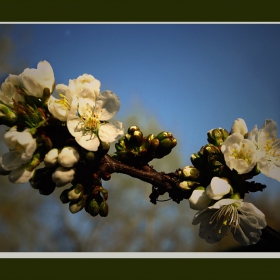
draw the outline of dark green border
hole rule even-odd
[[[228,22],[237,21],[247,22],[264,21],[269,21],[271,22],[280,21],[280,15],[279,11],[280,3],[274,0],[257,0],[253,1],[243,0],[184,0],[163,1],[143,0],[101,1],[67,1],[63,0],[53,2],[24,0],[26,1],[13,0],[15,1],[2,1],[1,6],[1,14],[0,21],[5,22],[24,22],[28,21],[45,22],[70,22],[75,22],[79,21],[88,22],[110,22],[114,21],[123,22],[141,21],[152,22],[166,22],[171,21],[182,22],[193,22],[202,21],[207,22],[224,21]]]
[[[140,279],[209,279],[251,279],[265,279],[274,275],[278,275],[278,273],[273,274],[271,268],[279,265],[279,259],[252,259],[250,262],[243,259],[210,259],[205,259],[15,259],[4,259],[0,261],[1,275],[2,279],[38,279],[42,280],[57,279],[131,279],[135,280]]]
[[[46,2],[14,0],[1,2],[1,22],[82,22],[149,22],[231,22],[280,22],[279,4],[275,0],[251,1],[208,0],[186,1],[179,0],[167,1],[106,1],[66,1]],[[112,279],[116,278],[129,279],[195,279],[215,279],[223,277],[228,278],[241,278],[250,276],[250,279],[263,279],[272,275],[278,275],[277,270],[279,259],[0,259],[1,278],[5,279],[66,279],[81,279],[85,277],[92,279]]]

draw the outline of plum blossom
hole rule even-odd
[[[249,172],[253,169],[256,164],[257,160],[256,151],[256,147],[252,141],[245,139],[243,135],[239,133],[233,133],[226,139],[221,148],[221,150],[224,155],[225,161],[227,165],[231,170],[235,169],[239,174],[244,174]]]
[[[4,142],[9,147],[10,152],[4,154],[0,159],[0,164],[4,170],[11,170],[15,169],[28,162],[32,157],[37,147],[36,140],[31,136],[30,129],[26,129],[21,132],[16,131],[16,127],[12,127],[4,136]]]
[[[55,90],[58,94],[60,97],[60,99],[55,98],[54,96],[50,96],[49,100],[48,101],[48,108],[50,112],[53,116],[61,121],[66,122],[67,118],[69,114],[73,97],[73,94],[70,89],[66,85],[62,84],[58,84],[55,89]]]
[[[249,134],[249,139],[256,145],[257,151],[257,161],[259,170],[265,175],[274,179],[280,181],[280,138],[277,139],[277,123],[271,119],[266,119],[262,127],[258,131],[257,124]]]
[[[45,61],[40,61],[37,65],[37,69],[31,68],[26,68],[19,76],[20,81],[21,83],[21,87],[25,89],[26,94],[32,96],[40,98],[43,96],[43,92],[45,88],[49,89],[52,94],[55,82],[55,81],[53,69],[48,61],[44,60]]]
[[[74,136],[77,143],[88,151],[97,151],[100,141],[107,142],[113,142],[119,139],[124,134],[123,123],[115,121],[111,123],[107,122],[116,115],[120,107],[120,102],[118,97],[112,91],[105,91],[97,96],[92,96],[80,97],[74,96],[67,122],[67,126],[70,133]]]
[[[192,224],[196,225],[200,223],[199,236],[207,242],[212,244],[219,241],[230,231],[231,231],[235,240],[244,246],[254,244],[258,242],[262,233],[261,229],[266,227],[265,215],[251,203],[243,202],[243,199],[221,199],[211,206],[198,212],[194,218]]]
[[[224,195],[228,194],[230,191],[231,186],[230,185],[226,179],[224,179],[217,177],[213,177],[210,183],[206,188],[206,193],[208,197],[212,199],[217,200],[221,199]]]

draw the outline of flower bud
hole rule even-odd
[[[127,132],[129,133],[127,134],[132,134],[136,131],[140,131],[140,128],[138,126],[134,125],[134,126],[129,127]]]
[[[51,149],[45,156],[44,161],[44,165],[47,167],[51,167],[56,165],[57,163],[57,162],[59,151],[58,149],[54,148],[55,149]]]
[[[195,167],[191,166],[186,166],[182,169],[182,173],[183,177],[191,179],[197,179],[199,176],[199,169],[198,171]]]
[[[83,199],[79,200],[78,202],[76,201],[70,201],[69,205],[69,209],[72,214],[74,214],[80,211],[84,208],[84,204],[85,204]]]
[[[64,167],[71,167],[76,164],[79,160],[80,156],[76,148],[72,147],[64,147],[61,151],[58,156],[58,163]]]
[[[237,133],[242,134],[246,140],[247,137],[248,139],[248,129],[245,122],[242,118],[240,118],[236,119],[233,123],[233,124],[231,128],[230,134]]]
[[[204,164],[202,159],[199,154],[195,153],[192,154],[190,159],[194,167],[197,167],[195,168],[200,169]]]
[[[93,199],[88,203],[87,210],[88,211],[90,215],[94,217],[98,215],[100,208],[98,202],[97,203],[96,199]]]
[[[199,187],[192,192],[192,194],[189,199],[190,208],[196,210],[202,210],[206,208],[211,202],[211,200],[207,195],[204,188],[203,187]]]
[[[90,151],[86,153],[85,158],[88,162],[94,162],[94,161],[96,158],[96,156],[94,152]]]
[[[104,217],[108,216],[109,209],[108,204],[104,201],[98,206],[100,207],[99,211],[99,215],[102,217]]]
[[[76,200],[80,199],[83,195],[83,191],[84,189],[82,185],[81,184],[77,184],[76,186],[68,191],[68,196],[69,200]]]
[[[52,175],[52,179],[56,184],[57,187],[60,187],[64,186],[69,183],[74,179],[75,171],[75,170],[70,168],[66,168],[62,166],[59,166]]]
[[[168,138],[172,137],[172,134],[169,132],[164,131],[160,133],[155,137],[160,140],[160,141],[166,138]]]
[[[207,187],[206,189],[206,193],[211,199],[218,200],[222,198],[222,197],[230,192],[231,187],[227,180],[225,178],[213,177],[210,183]]]
[[[178,184],[178,185],[180,189],[184,191],[192,189],[196,184],[198,184],[197,182],[191,181],[183,181]]]
[[[207,136],[209,137],[207,138],[208,142],[216,146],[221,146],[224,141],[223,138],[222,131],[221,133],[220,129],[213,129],[209,131],[208,130]]]

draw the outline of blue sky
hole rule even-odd
[[[25,58],[30,68],[35,68],[39,60],[48,60],[53,68],[57,83],[68,84],[69,79],[74,79],[85,73],[90,74],[101,81],[101,90],[111,90],[117,94],[121,101],[121,109],[115,118],[124,122],[126,115],[138,114],[139,124],[151,117],[158,121],[162,128],[173,133],[179,142],[178,147],[185,165],[190,163],[189,159],[191,154],[207,143],[207,131],[213,128],[222,127],[230,130],[233,121],[238,118],[244,118],[250,131],[256,123],[260,128],[266,118],[272,118],[280,125],[280,78],[280,24],[274,24],[14,24],[10,34],[17,47],[17,57]],[[255,180],[270,185],[270,194],[280,193],[279,182],[259,175]],[[139,105],[140,113],[135,109]]]
[[[173,133],[178,140],[178,147],[184,156],[184,163],[188,164],[190,155],[206,143],[206,134],[209,129],[220,127],[230,130],[233,121],[240,116],[245,120],[250,131],[256,123],[260,127],[266,118],[271,118],[280,123],[279,105],[280,101],[280,24],[275,24],[14,24],[11,35],[17,46],[18,56],[28,58],[29,67],[34,68],[40,60],[48,60],[53,67],[57,83],[68,84],[69,79],[74,79],[85,73],[90,74],[101,81],[101,90],[112,89],[121,99],[121,108],[115,119],[124,120],[125,116],[134,112],[137,105],[150,113],[164,129]],[[141,114],[138,121],[141,123]]]

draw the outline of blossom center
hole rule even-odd
[[[13,148],[10,149],[11,152],[14,152],[18,155],[22,154],[23,152],[24,154],[25,149],[24,147],[17,142],[18,143],[15,143]]]
[[[275,157],[276,157],[275,161],[277,161],[279,159],[280,155],[280,153],[277,154],[277,150],[278,149],[274,148],[274,144],[276,141],[276,135],[275,135],[271,138],[266,140],[265,143],[263,150],[265,151],[266,155],[266,156]],[[266,137],[268,137],[269,136],[267,132]]]
[[[63,94],[59,94],[59,96],[62,98],[59,100],[55,100],[55,103],[58,103],[63,106],[64,106],[69,112],[71,107],[69,102],[68,100]]]
[[[218,233],[221,234],[222,232],[222,228],[228,226],[230,230],[233,226],[235,229],[239,227],[239,219],[237,205],[233,204],[229,204],[231,205],[224,205],[214,213],[210,220],[210,224],[214,223],[215,224],[214,229],[215,231],[218,226]]]
[[[101,122],[99,119],[98,114],[95,113],[95,107],[91,107],[87,102],[86,107],[84,113],[86,114],[80,116],[79,111],[77,113],[81,120],[80,123],[82,123],[83,135],[83,136],[87,135],[91,135],[96,134],[101,124]]]
[[[250,149],[246,149],[246,145],[244,143],[240,145],[242,146],[237,145],[238,147],[235,146],[231,151],[232,152],[231,155],[233,157],[236,159],[243,159],[249,166],[252,162],[253,158],[253,153]]]

